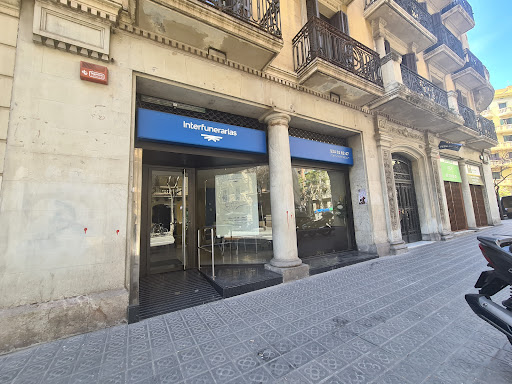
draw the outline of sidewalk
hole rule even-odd
[[[321,274],[309,278],[149,319],[132,325],[123,325],[38,346],[0,357],[0,383],[208,383],[359,383],[441,384],[445,383],[512,384],[512,349],[505,336],[473,314],[464,299],[464,293],[477,291],[472,287],[486,263],[477,246],[476,235],[512,232],[512,219],[502,226],[417,248],[404,255],[382,258]],[[498,300],[508,296],[508,290],[503,290]]]

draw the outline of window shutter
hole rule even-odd
[[[416,57],[415,53],[409,53],[402,56],[402,63],[410,70],[416,73],[417,73]]]
[[[463,104],[465,103],[463,103],[463,99],[462,92],[460,90],[456,90],[457,95],[457,99],[458,103]]]
[[[348,35],[349,35],[348,19],[346,14],[344,12],[340,11],[339,11],[330,18],[329,23],[336,28],[342,32]]]
[[[306,0],[306,4],[307,16],[308,20],[313,17],[319,17],[318,2],[318,0]]]
[[[384,40],[385,53],[387,54],[391,53],[391,49],[390,44],[388,40]]]

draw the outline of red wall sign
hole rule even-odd
[[[107,67],[90,63],[81,61],[80,64],[80,79],[83,80],[94,82],[102,84],[108,84],[108,69]]]

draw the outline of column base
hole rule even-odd
[[[393,255],[397,255],[405,253],[408,251],[408,247],[406,243],[402,240],[401,241],[393,242],[390,243],[390,253]]]
[[[302,264],[298,266],[286,267],[277,267],[268,263],[264,265],[266,269],[279,274],[283,276],[283,281],[284,283],[297,280],[302,278],[309,277],[309,265],[305,264]]]
[[[444,232],[442,233],[441,234],[441,241],[447,241],[454,238],[453,234],[450,232]]]

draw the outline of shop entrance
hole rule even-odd
[[[145,249],[142,268],[146,275],[182,270],[187,269],[188,252],[187,248],[189,235],[189,209],[190,203],[189,198],[189,176],[190,170],[184,169],[145,167],[145,202],[146,222],[143,226],[143,245]]]
[[[461,183],[457,182],[444,181],[445,189],[450,221],[452,231],[458,231],[467,229],[467,222],[465,213],[463,197],[462,192]]]
[[[411,162],[406,158],[396,154],[392,154],[393,163],[393,167],[400,219],[402,236],[403,240],[409,243],[422,240],[418,209],[413,179]]]
[[[470,184],[470,187],[476,222],[477,227],[482,227],[488,225],[487,216],[485,208],[485,204],[483,194],[483,187],[480,185],[476,185]]]

